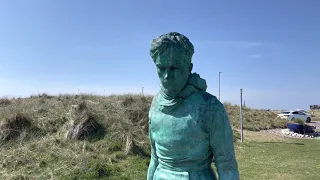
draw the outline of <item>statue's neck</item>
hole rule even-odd
[[[162,88],[161,87],[160,92],[161,96],[165,99],[167,100],[171,100],[176,98],[176,96],[174,97],[168,95],[164,92]]]
[[[204,91],[207,89],[207,85],[205,80],[201,78],[200,77],[198,74],[194,73],[192,74],[190,73],[188,80],[186,84],[182,90],[173,97],[169,95],[166,94],[164,90],[163,92],[163,87],[160,88],[160,93],[163,98],[167,100],[179,99],[188,97],[189,96],[198,90]]]

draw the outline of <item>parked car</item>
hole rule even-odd
[[[278,114],[278,117],[291,121],[295,119],[299,119],[298,118],[303,120],[307,123],[310,123],[312,119],[310,114],[308,114],[300,110],[301,111],[285,111]]]
[[[308,112],[304,110],[298,109],[294,110],[297,111],[298,111],[311,116],[312,115]]]

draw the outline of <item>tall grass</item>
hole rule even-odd
[[[134,179],[138,179],[147,173],[138,171],[147,168],[150,154],[150,147],[148,137],[148,113],[153,96],[142,96],[130,94],[115,96],[98,96],[86,94],[76,95],[66,95],[52,96],[43,94],[27,98],[5,99],[0,101],[0,124],[4,124],[10,122],[17,122],[16,119],[24,119],[29,128],[18,128],[21,126],[15,126],[17,131],[22,130],[10,138],[1,138],[0,143],[0,179],[98,179]],[[85,102],[96,121],[104,127],[105,133],[95,140],[69,140],[62,137],[65,132],[64,126],[68,121],[68,114],[71,106]],[[244,128],[250,130],[256,130],[281,127],[284,127],[284,122],[276,117],[274,113],[260,110],[246,109],[244,111]],[[239,107],[227,103],[225,106],[230,118],[230,121],[234,129],[239,128]],[[234,131],[235,138],[239,138],[239,133]],[[135,160],[139,157],[139,163]]]
[[[285,123],[287,121],[277,117],[277,114],[271,111],[254,109],[247,108],[243,108],[243,125],[244,129],[254,131],[264,130],[268,129],[279,128],[284,128],[286,127]],[[224,103],[225,108],[228,114],[230,121],[230,122],[233,127],[238,129],[240,126],[240,107],[237,105],[233,105],[229,103]]]

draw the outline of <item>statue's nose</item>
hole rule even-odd
[[[171,74],[171,73],[169,69],[167,69],[164,74],[164,79],[166,80],[170,79],[172,75]]]

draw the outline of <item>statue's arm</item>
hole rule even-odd
[[[149,123],[149,136],[151,148],[151,157],[148,169],[147,178],[147,180],[152,180],[154,175],[154,173],[158,165],[158,158],[156,154],[155,144],[154,139],[152,136],[151,127],[151,123]]]
[[[237,162],[235,156],[233,140],[233,134],[232,130],[227,113],[222,103],[216,100],[215,103],[211,104],[212,108],[211,114],[208,123],[212,124],[208,124],[210,135],[210,142],[211,148],[214,158],[216,168],[218,172],[219,180],[239,180],[239,175]]]

